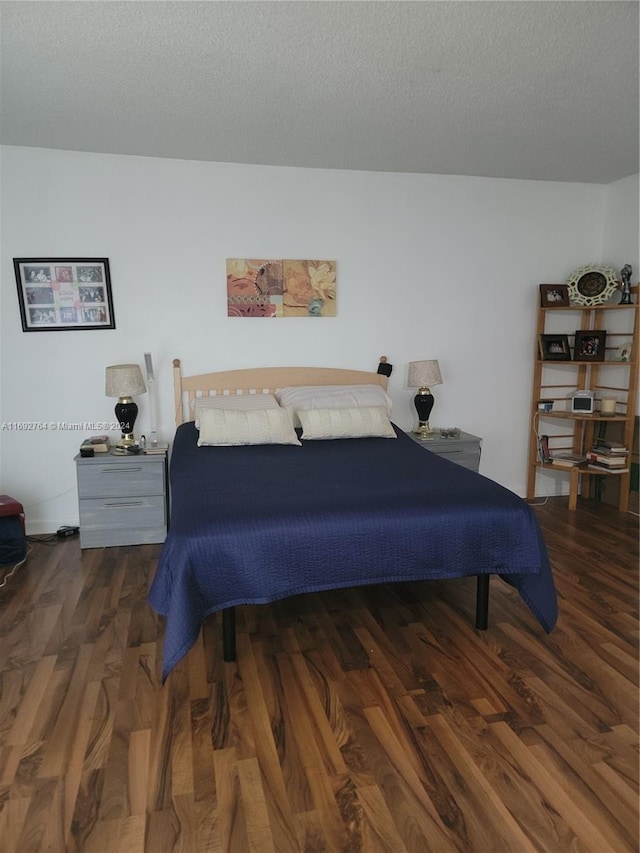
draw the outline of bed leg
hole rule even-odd
[[[223,630],[223,658],[225,662],[232,662],[236,660],[235,607],[230,607],[222,610]]]
[[[481,630],[487,630],[488,626],[489,585],[490,578],[490,574],[477,574],[476,605],[476,629]]]

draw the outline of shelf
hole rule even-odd
[[[614,415],[603,415],[598,413],[590,414],[585,414],[566,412],[547,412],[538,410],[537,413],[540,417],[573,420],[594,421],[599,422],[603,421],[612,422],[621,422],[623,423],[627,421],[627,416],[618,414]]]
[[[621,476],[629,472],[627,467],[624,471],[609,470],[605,469],[596,469],[583,464],[569,467],[565,466],[555,465],[552,463],[543,463],[539,462],[533,463],[535,467],[565,474],[577,471],[580,475],[611,476]]]
[[[564,367],[572,365],[611,366],[620,366],[635,365],[635,360],[615,360],[593,361],[569,359],[542,359],[538,358],[537,360],[540,365],[547,366],[551,365]],[[627,333],[620,333],[620,335],[628,336]],[[573,337],[570,333],[567,337]]]
[[[635,308],[635,304],[627,304],[623,305],[619,304],[606,304],[591,306],[569,305],[571,306],[545,306],[540,308],[541,311],[546,312],[571,312],[575,311],[588,312],[598,310],[627,310]]]
[[[536,477],[539,471],[561,473],[569,480],[568,510],[576,510],[581,481],[586,477],[618,477],[618,510],[627,512],[631,479],[630,463],[624,471],[593,468],[580,465],[569,467],[540,462],[538,453],[539,437],[547,432],[553,449],[553,440],[561,438],[566,448],[585,456],[585,449],[591,447],[595,437],[605,435],[608,428],[628,448],[632,449],[637,395],[640,355],[638,347],[639,309],[640,288],[636,284],[632,288],[632,304],[607,303],[599,305],[538,305],[535,352],[533,356],[533,376],[527,485],[527,499],[532,500],[536,497]],[[561,359],[541,358],[540,345],[541,335],[558,334],[575,341],[574,329],[580,328],[606,332],[608,344],[603,360],[565,358]],[[614,414],[572,412],[564,410],[570,406],[566,392],[570,388],[593,392],[597,398],[616,396],[618,407]],[[616,348],[610,343],[627,338],[629,342],[629,360],[614,359]],[[538,408],[539,401],[552,400],[560,409],[547,411]],[[555,311],[560,316],[552,320]],[[585,487],[583,496],[590,491]]]

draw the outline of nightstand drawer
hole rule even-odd
[[[440,430],[434,430],[432,437],[426,440],[422,439],[414,433],[407,433],[412,440],[425,449],[460,466],[475,472],[479,472],[481,453],[481,439],[477,436],[461,431],[457,437],[442,437]]]
[[[157,496],[121,497],[90,499],[80,499],[80,523],[81,547],[102,547],[114,545],[135,544],[154,542],[163,542],[166,536],[166,504],[164,495]]]
[[[439,456],[447,459],[461,466],[478,472],[480,459],[479,447],[465,447],[461,446],[455,447],[445,447],[439,446],[438,449],[433,451]]]
[[[115,465],[110,462],[87,464],[79,464],[77,468],[78,490],[79,498],[138,496],[151,495],[162,495],[164,491],[164,462],[160,460],[156,463],[141,462],[127,460],[123,463]]]

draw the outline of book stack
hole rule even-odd
[[[604,451],[612,454],[623,455],[627,454],[627,448],[622,442],[613,440],[612,439],[598,438],[594,443],[594,451]]]
[[[627,463],[627,449],[621,442],[604,439],[598,439],[591,450],[587,455],[589,467],[593,469],[607,471],[613,473],[625,473],[629,470]]]
[[[146,455],[163,454],[167,453],[168,449],[168,443],[158,442],[154,444],[151,443],[147,444],[144,451]]]
[[[539,461],[543,463],[547,463],[551,461],[551,456],[549,446],[549,439],[547,435],[538,435],[538,451]]]
[[[555,467],[573,468],[573,467],[585,464],[587,460],[584,455],[571,453],[561,453],[557,454],[554,454],[551,461]]]
[[[108,435],[98,435],[89,437],[83,440],[80,449],[93,449],[94,453],[108,452],[110,448],[110,439]]]

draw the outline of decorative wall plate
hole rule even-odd
[[[568,279],[568,290],[571,303],[587,307],[595,306],[607,302],[618,287],[618,283],[614,269],[597,265],[586,265],[575,270]]]

